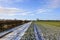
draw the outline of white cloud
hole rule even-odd
[[[23,2],[27,0],[0,0],[0,2],[10,3],[17,2]]]
[[[46,10],[40,9],[38,9],[37,12],[40,13],[46,12]]]
[[[33,16],[35,14],[32,14],[32,12],[21,9],[15,8],[8,8],[0,7],[0,19],[13,19],[22,17],[23,18],[22,16]]]
[[[49,5],[47,6],[50,8],[56,8],[60,7],[60,0],[51,0]]]
[[[13,7],[10,5],[13,5],[14,7],[15,3],[23,3],[29,1],[27,0],[0,0],[0,6],[7,7]]]
[[[37,9],[36,13],[37,11],[37,14],[43,13],[41,14],[46,14],[47,12],[51,12],[53,10],[49,9],[45,9],[41,8],[43,9]]]
[[[36,10],[36,12],[38,14],[42,13],[42,14],[50,13],[50,12],[53,12],[55,8],[60,8],[60,0],[49,0],[49,3],[47,3],[45,6],[47,7],[41,8]],[[48,2],[48,1],[47,1]]]
[[[4,15],[8,16],[6,15],[11,16],[16,16],[14,15],[20,16],[18,15],[22,16],[33,15],[32,13],[31,15],[32,12],[21,9],[15,8],[8,8],[0,7],[0,15]]]
[[[0,13],[11,13],[20,12],[20,13],[24,12],[24,10],[16,8],[8,8],[0,7]]]
[[[33,16],[36,14],[31,14]]]

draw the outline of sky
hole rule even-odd
[[[45,20],[60,20],[60,0],[0,0],[0,19],[17,19],[21,20],[19,19],[24,20],[34,20],[38,19]]]

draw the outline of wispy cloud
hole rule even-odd
[[[0,13],[10,13],[21,12],[19,13],[24,12],[24,10],[15,8],[8,8],[0,7]]]
[[[23,20],[26,15],[27,17],[30,16],[34,16],[36,14],[31,14],[34,12],[32,11],[27,11],[22,9],[14,8],[8,8],[0,7],[0,19],[13,19],[18,18],[16,19],[22,19],[23,18]],[[22,18],[21,18],[21,17],[22,17]]]
[[[0,0],[0,6],[7,7],[11,7],[14,6],[15,8],[14,4],[15,6],[15,3],[23,3],[29,1],[27,0]],[[11,5],[12,5],[12,6],[11,6]]]
[[[58,8],[57,10],[59,10],[59,8],[58,7],[60,7],[60,0],[31,0],[29,1],[29,0],[0,0],[0,18],[4,18],[7,17],[7,18],[15,18],[15,17],[18,18],[18,17],[22,17],[24,19],[25,16],[27,18],[27,17],[29,18],[28,16],[30,16],[30,18],[34,16],[34,18],[37,17],[39,18],[39,15],[40,17],[44,17],[45,15],[52,15],[53,14],[59,15],[59,14],[57,14],[57,11],[54,11],[56,8]],[[32,10],[34,10],[32,11]],[[19,16],[17,17],[17,16]],[[52,18],[53,16],[51,18]],[[23,16],[23,17],[22,16]],[[32,19],[33,19],[33,18]]]
[[[47,9],[41,8],[39,9],[38,9],[35,11],[37,15],[38,14],[46,14],[53,11],[52,9]]]
[[[7,15],[27,15],[28,14],[25,10],[16,8],[8,8],[0,7],[0,14]]]
[[[23,2],[27,0],[0,0],[0,2],[10,3],[19,2]]]
[[[60,0],[50,0],[50,4],[48,4],[48,7],[51,8],[56,8],[60,7]]]
[[[38,9],[37,11],[38,15],[39,13],[43,13],[47,11],[46,9]]]
[[[39,14],[41,13],[44,14],[51,12],[56,8],[60,8],[60,0],[49,0],[45,2],[48,4],[43,4],[46,6],[41,8],[40,8],[36,10],[36,13]]]

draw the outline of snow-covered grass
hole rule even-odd
[[[46,40],[60,40],[60,22],[42,22],[39,21],[35,22],[41,30],[45,39]]]
[[[34,30],[33,26],[33,22],[31,25],[25,33],[25,35],[20,39],[23,40],[35,40]]]

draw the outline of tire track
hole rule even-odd
[[[34,24],[34,28],[35,36],[36,40],[44,40],[44,38],[43,38],[41,30],[39,30],[36,24]]]

